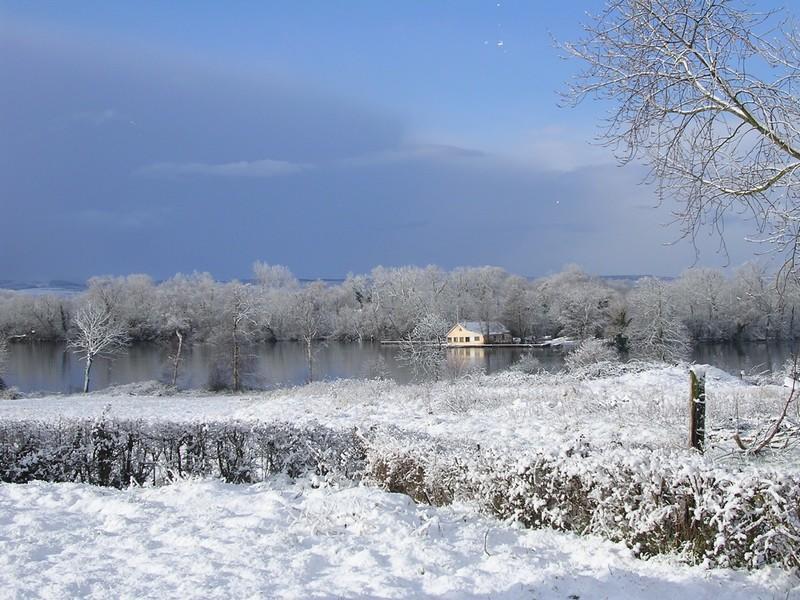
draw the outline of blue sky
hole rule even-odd
[[[561,59],[551,40],[576,38],[586,11],[597,11],[602,2],[194,2],[188,3],[0,2],[0,131],[0,178],[5,230],[0,242],[0,279],[84,278],[94,274],[149,273],[159,279],[179,271],[208,270],[219,278],[246,277],[254,260],[285,264],[301,277],[334,277],[384,264],[498,265],[523,275],[543,275],[574,261],[600,274],[637,273],[676,274],[694,261],[689,244],[666,247],[679,233],[662,225],[670,220],[669,207],[652,208],[656,200],[636,167],[618,168],[608,150],[590,145],[604,107],[592,102],[574,109],[559,108],[557,92],[578,66]],[[736,264],[750,258],[756,248],[739,242],[744,230],[735,222],[728,228],[730,260]],[[711,240],[703,249],[700,264],[724,264]]]

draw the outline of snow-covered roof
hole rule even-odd
[[[461,325],[464,329],[475,333],[493,335],[508,333],[511,331],[501,323],[496,321],[485,322],[473,321],[464,321],[456,324]]]

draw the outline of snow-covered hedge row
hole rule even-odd
[[[320,426],[308,427],[279,423],[252,423],[230,422],[194,423],[151,422],[101,418],[96,420],[30,421],[0,421],[0,481],[20,483],[35,480],[83,482],[120,487],[135,483],[160,485],[178,477],[192,476],[217,477],[236,483],[260,481],[275,473],[285,473],[295,476],[310,472],[332,477],[357,478],[363,471],[364,452],[359,438],[351,431],[337,431]]]
[[[376,435],[368,448],[369,476],[391,491],[407,493],[419,501],[441,504],[457,500],[477,503],[486,512],[533,527],[549,527],[560,530],[601,535],[612,540],[625,542],[643,557],[668,552],[682,553],[690,561],[716,566],[758,567],[767,564],[800,567],[800,478],[773,472],[738,471],[718,468],[701,457],[678,451],[625,450],[593,452],[588,446],[569,448],[558,454],[533,453],[517,456],[465,443],[458,448],[443,446],[434,439],[403,435]]]
[[[25,482],[32,480],[75,481],[122,487],[132,483],[162,484],[181,476],[220,477],[230,482],[254,482],[280,471],[294,477],[308,472],[335,479],[365,480],[426,503],[443,506],[458,500],[478,505],[484,511],[525,525],[594,534],[625,543],[644,556],[677,551],[693,561],[711,565],[757,567],[768,563],[800,568],[800,477],[771,471],[720,468],[704,458],[677,450],[593,448],[583,443],[551,453],[532,451],[522,454],[390,428],[336,430],[319,425],[301,426],[284,423],[219,422],[205,423],[148,422],[102,418],[97,420],[29,421],[0,421],[0,481]]]

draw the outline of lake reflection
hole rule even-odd
[[[5,382],[25,392],[77,392],[81,391],[84,362],[67,350],[64,343],[12,343]],[[411,378],[410,370],[398,359],[399,347],[369,343],[365,344],[329,342],[317,346],[315,353],[314,379],[331,379],[385,376],[406,384]],[[280,342],[273,344],[259,345],[251,350],[245,360],[244,385],[251,388],[266,389],[300,384],[307,381],[308,373],[305,351],[300,343]],[[91,372],[91,389],[96,390],[115,384],[122,384],[155,379],[168,382],[170,375],[170,346],[155,344],[136,344],[113,360],[96,359]],[[490,373],[505,369],[517,361],[525,350],[518,348],[489,349],[483,348],[455,348],[448,350],[447,371],[454,376],[476,371]],[[192,346],[185,352],[178,386],[185,389],[206,388],[213,377],[214,365],[220,362],[214,347],[200,344]],[[536,350],[543,367],[557,370],[563,362],[559,353]]]
[[[79,392],[82,386],[83,362],[66,349],[65,343],[11,343],[5,382],[25,392]],[[410,370],[398,359],[399,347],[368,343],[363,344],[331,342],[317,346],[314,367],[315,379],[354,378],[384,376],[406,384],[411,378]],[[92,370],[91,389],[96,390],[115,384],[122,384],[155,379],[168,382],[170,374],[170,346],[154,344],[136,344],[114,360],[97,359]],[[292,341],[254,347],[247,358],[244,384],[251,388],[266,389],[304,383],[309,375],[303,346]],[[769,371],[781,368],[791,353],[791,345],[787,343],[748,343],[739,345],[731,344],[699,345],[692,356],[695,362],[712,364],[732,373]],[[529,350],[520,348],[454,348],[448,350],[447,370],[449,375],[459,375],[477,371],[491,373],[507,369]],[[213,365],[219,362],[215,349],[206,345],[196,345],[186,350],[178,386],[185,389],[207,388],[213,376]],[[553,371],[563,366],[563,355],[558,351],[546,349],[533,349],[543,368]]]

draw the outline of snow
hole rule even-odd
[[[666,559],[640,561],[623,546],[591,536],[580,537],[547,529],[527,530],[478,516],[463,506],[436,508],[415,505],[408,497],[363,487],[312,487],[310,479],[294,482],[277,478],[256,485],[234,485],[213,481],[182,481],[170,486],[120,490],[65,483],[0,484],[0,575],[4,597],[35,598],[256,598],[412,597],[471,598],[665,598],[800,598],[800,583],[794,575],[776,568],[749,572],[684,566]]]
[[[248,421],[282,421],[297,424],[321,424],[334,428],[400,427],[407,431],[510,450],[538,450],[558,452],[579,442],[601,447],[686,449],[689,384],[688,365],[627,372],[604,378],[583,380],[561,374],[532,376],[508,371],[489,376],[472,376],[426,385],[404,385],[382,380],[347,380],[319,382],[287,389],[240,395],[208,395],[188,392],[174,396],[96,394],[17,399],[0,402],[0,419],[52,420],[81,417],[95,418],[108,406],[111,418],[183,421],[243,420]],[[787,392],[782,386],[752,386],[718,369],[706,366],[707,392],[707,454],[710,458],[735,455],[732,429],[737,419],[746,435],[757,424],[763,423],[764,415],[777,414]],[[796,452],[791,451],[779,457],[785,468],[797,470]]]

